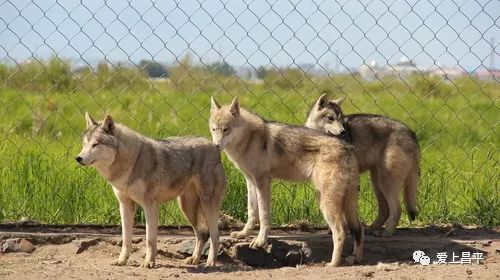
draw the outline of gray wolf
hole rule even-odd
[[[226,183],[225,175],[218,148],[207,139],[192,137],[174,137],[161,140],[153,140],[115,122],[108,114],[101,123],[97,123],[90,115],[86,114],[87,127],[83,136],[83,147],[76,159],[82,166],[93,166],[112,185],[114,193],[119,200],[123,240],[121,252],[115,265],[125,265],[132,250],[132,232],[136,207],[140,205],[144,210],[146,221],[146,255],[142,267],[154,268],[157,249],[157,230],[160,203],[171,200],[177,197],[180,207],[193,228],[196,236],[195,248],[192,256],[186,260],[188,264],[199,264],[203,246],[210,236],[210,249],[206,265],[214,267],[219,246],[218,214]]]
[[[412,130],[400,122],[381,115],[361,114],[343,115],[341,108],[342,99],[328,100],[327,95],[322,95],[311,109],[308,115],[305,126],[332,135],[347,138],[354,147],[360,172],[369,171],[374,190],[378,203],[378,216],[370,226],[374,234],[380,236],[389,236],[393,234],[399,221],[401,214],[399,197],[404,184],[404,199],[410,220],[414,220],[417,213],[416,201],[420,170],[419,164],[420,160],[420,154],[416,136]],[[386,224],[385,228],[381,227]]]
[[[311,180],[315,185],[321,210],[333,234],[334,247],[330,266],[338,266],[341,262],[341,254],[348,228],[355,239],[353,254],[345,260],[350,264],[361,261],[364,237],[363,227],[358,218],[357,201],[359,179],[356,158],[350,145],[340,140],[301,126],[294,126],[268,121],[240,107],[237,98],[229,106],[221,106],[212,98],[209,125],[213,141],[220,149],[225,151],[229,158],[243,174],[246,179],[248,195],[248,220],[242,231],[230,233],[233,238],[244,238],[249,236],[257,221],[261,224],[258,236],[249,243],[252,248],[262,247],[266,244],[270,227],[270,183],[273,178],[295,181],[304,181]]]

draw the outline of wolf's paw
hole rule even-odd
[[[340,266],[340,261],[333,261],[333,260],[325,265],[328,267],[336,267]]]
[[[112,262],[111,265],[114,266],[122,266],[126,265],[127,261],[127,260],[118,259],[118,260]]]
[[[389,237],[393,235],[393,234],[390,230],[384,229],[378,229],[380,230],[375,230],[372,232],[373,236],[380,237]]]
[[[249,233],[245,231],[241,230],[243,231],[234,231],[230,233],[230,236],[233,238],[239,239],[243,239],[249,236]]]
[[[266,244],[267,243],[265,239],[257,237],[252,240],[249,246],[251,249],[255,249],[264,247]]]
[[[207,259],[205,266],[206,267],[215,267],[216,265],[216,264],[215,260],[211,259],[213,260],[209,260]]]
[[[345,262],[349,265],[352,265],[356,263],[359,263],[359,259],[354,255],[351,255],[345,258]]]
[[[383,230],[384,229],[380,226],[372,225],[368,226],[365,226],[365,233],[370,234],[374,234],[374,232]]]
[[[155,267],[155,263],[154,259],[153,261],[151,261],[146,260],[142,263],[141,268],[146,268],[151,269]]]
[[[185,259],[185,263],[189,265],[196,265],[200,263],[200,260],[192,256],[190,257],[189,257]]]

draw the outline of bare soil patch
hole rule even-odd
[[[500,229],[467,228],[449,226],[412,229],[399,229],[393,238],[380,238],[367,235],[366,239],[363,263],[353,266],[344,266],[336,268],[325,267],[325,263],[331,258],[332,241],[326,230],[314,229],[307,231],[297,229],[277,228],[272,231],[272,246],[266,250],[249,251],[247,245],[250,240],[235,240],[228,237],[227,232],[222,232],[222,248],[217,268],[208,268],[184,264],[182,251],[189,249],[189,242],[194,239],[191,230],[185,227],[161,227],[158,244],[159,253],[155,269],[143,269],[139,267],[144,254],[144,228],[135,228],[134,251],[127,266],[117,267],[109,265],[117,258],[120,251],[120,228],[115,226],[51,226],[23,224],[0,225],[0,243],[10,238],[23,238],[29,241],[36,247],[32,253],[0,253],[0,279],[195,279],[233,279],[238,276],[247,279],[261,279],[265,278],[282,279],[330,279],[334,278],[347,279],[434,279],[438,277],[442,279],[500,279]],[[484,260],[479,264],[432,264],[428,266],[414,263],[412,256],[414,250],[422,250],[435,262],[437,252],[447,252],[449,262],[453,253],[460,256],[463,252],[480,253],[484,254]],[[345,249],[345,255],[353,248],[351,239]]]

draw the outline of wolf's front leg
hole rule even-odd
[[[246,178],[247,188],[247,198],[248,218],[246,223],[244,227],[241,231],[235,231],[230,233],[231,237],[240,239],[248,237],[259,219],[259,212],[257,194],[255,184],[252,183],[250,179]]]
[[[122,231],[122,246],[120,255],[117,261],[112,264],[115,265],[122,266],[126,264],[131,252],[132,248],[132,233],[134,221],[134,217],[136,208],[135,202],[128,198],[117,195],[120,206],[121,223]]]
[[[159,212],[158,206],[155,202],[151,202],[150,205],[144,205],[144,209],[146,221],[146,256],[144,262],[141,267],[148,268],[154,268],[155,264],[155,259],[157,251],[157,241],[158,219],[158,210]]]
[[[258,236],[250,243],[250,248],[254,248],[263,247],[267,242],[267,238],[269,233],[270,227],[270,207],[271,197],[270,186],[271,178],[259,178],[257,182],[257,186],[256,188],[257,194],[260,223],[260,228]]]

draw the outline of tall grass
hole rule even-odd
[[[88,111],[96,117],[102,117],[106,111],[118,121],[149,136],[157,138],[190,134],[208,137],[207,121],[209,113],[209,95],[215,94],[221,103],[229,102],[235,94],[239,94],[241,104],[266,118],[289,123],[301,124],[321,89],[294,89],[286,90],[263,86],[245,85],[242,91],[222,91],[183,93],[173,90],[148,89],[143,91],[115,90],[56,92],[26,92],[6,89],[0,90],[0,128],[2,132],[0,141],[0,220],[18,220],[22,218],[49,223],[96,223],[119,224],[118,204],[109,185],[91,168],[80,168],[73,159],[81,147],[80,136],[84,128],[83,112]],[[418,199],[419,209],[418,224],[427,224],[452,222],[492,226],[500,225],[499,170],[498,147],[500,143],[498,97],[498,86],[487,92],[482,87],[479,91],[465,90],[444,96],[412,94],[412,87],[373,89],[374,85],[356,83],[356,88],[331,87],[331,95],[348,95],[349,99],[344,103],[346,113],[365,112],[385,114],[405,122],[417,132],[422,153],[421,176]],[[315,224],[324,224],[316,199],[313,185],[275,181],[272,188],[272,224],[279,225],[306,219]],[[246,191],[244,178],[224,156],[224,163],[229,184],[223,206],[224,212],[242,220],[246,220]],[[376,215],[376,203],[368,177],[361,177],[360,214],[366,222],[371,222]],[[161,207],[161,224],[186,224],[185,220],[175,202]],[[336,81],[337,85],[353,84],[348,81]],[[401,224],[409,224],[404,217]]]

